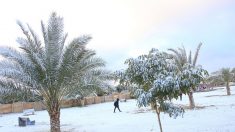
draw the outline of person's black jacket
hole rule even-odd
[[[119,107],[119,99],[117,99],[114,103],[115,108],[116,107]]]

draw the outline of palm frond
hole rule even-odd
[[[33,51],[31,52],[37,52],[41,51],[41,43],[37,37],[37,36],[34,32],[30,27],[31,26],[28,26],[29,30],[25,28],[23,24],[19,21],[17,21],[17,23],[21,29],[23,33],[26,37],[27,39],[20,38],[17,40],[21,45],[23,49],[29,49]]]
[[[168,49],[170,51],[174,53],[172,55],[175,61],[177,66],[181,72],[183,66],[182,63],[182,54],[181,53],[174,49],[170,49],[172,48]]]
[[[2,47],[0,51],[0,55],[1,55],[6,59],[10,61],[16,62],[20,65],[23,70],[24,68],[24,72],[28,73],[33,71],[34,67],[34,66],[28,58],[23,54],[18,51],[13,49],[14,48],[6,47]]]
[[[199,43],[199,44],[196,50],[193,61],[193,66],[197,65],[196,64],[199,53],[200,49],[202,45],[202,43]]]
[[[180,56],[181,56],[179,52],[176,50],[171,48],[167,49],[175,54],[175,55]]]
[[[66,38],[63,32],[64,31],[63,18],[59,17],[58,17],[56,13],[52,13],[52,14],[49,20],[48,25],[46,32],[44,35],[47,35],[45,39],[44,37],[44,41],[46,38],[48,42],[46,44],[45,42],[46,59],[47,63],[46,63],[48,68],[53,69],[57,68],[59,63],[58,59],[62,58],[61,57],[62,51],[64,44],[64,39]],[[47,73],[52,75],[56,74],[55,71],[50,72],[52,73]]]
[[[89,59],[78,64],[77,66],[81,68],[78,68],[82,71],[86,72],[87,71],[91,69],[99,68],[100,67],[104,67],[105,65],[105,61],[103,61],[103,59],[96,57]]]
[[[82,78],[79,78],[79,81],[74,81],[71,85],[70,90],[75,91],[72,93],[70,93],[65,96],[73,97],[77,95],[81,95],[83,96],[87,95],[91,93],[97,93],[95,92],[102,90],[100,91],[107,89],[109,87],[111,87],[108,81],[113,79],[113,75],[108,71],[101,69],[97,69],[95,70],[91,70],[84,74]]]
[[[82,62],[90,57],[95,55],[95,52],[88,50],[85,49],[85,46],[91,38],[90,36],[83,36],[75,39],[70,43],[69,44],[66,48],[63,55],[61,63],[59,67],[59,77],[60,75],[59,81],[62,83],[65,77],[67,79],[72,78],[73,74],[75,74],[76,69],[78,69],[76,65]]]
[[[191,51],[192,50],[190,50],[188,58],[188,63],[192,64],[192,56],[191,53],[192,55]]]
[[[41,23],[41,28],[43,36],[45,46],[45,50],[46,49],[48,45],[48,40],[49,42],[48,37],[47,28],[43,22],[42,20]]]
[[[17,82],[13,79],[10,79],[2,76],[0,79],[1,92],[2,91],[7,90],[11,90],[11,91],[18,88],[17,85],[18,84],[14,82]]]
[[[184,46],[182,44],[182,48],[178,48],[178,49],[180,52],[181,57],[180,55],[181,63],[181,65],[185,65],[183,64],[187,63],[188,58],[187,60],[187,54]]]
[[[30,71],[26,72],[25,73],[25,69],[23,69],[20,65],[19,66],[17,62],[7,61],[9,60],[4,60],[0,62],[0,74],[1,76],[11,80],[15,80],[16,82],[20,82],[23,86],[23,84],[28,87],[36,87],[37,85],[37,83],[33,78],[31,78],[35,76],[33,76],[27,73]]]
[[[25,53],[25,55],[30,61],[34,66],[34,70],[38,70],[37,71],[36,77],[41,80],[46,76],[46,72],[45,57],[45,52],[42,47],[41,45],[41,41],[39,39],[36,34],[28,24],[27,28],[28,26],[28,30],[26,29],[20,21],[18,21],[17,24],[19,25],[27,39],[22,38],[18,38],[18,43],[20,43],[22,47],[20,47]],[[41,76],[42,75],[44,76]]]
[[[222,68],[221,71],[222,78],[223,78],[225,82],[229,82],[232,81],[232,75],[230,69],[231,68]]]
[[[34,41],[33,42],[35,46],[35,47],[38,51],[42,51],[41,42],[38,37],[37,35],[29,25],[27,23],[27,26],[32,37]]]

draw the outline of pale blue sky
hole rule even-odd
[[[105,59],[107,63],[107,69],[116,70],[123,68],[125,60],[130,57],[135,57],[148,51],[152,48],[158,48],[161,50],[165,50],[169,48],[176,48],[184,45],[186,49],[194,52],[199,42],[203,43],[200,54],[197,62],[210,72],[217,70],[223,67],[235,67],[235,5],[235,0],[179,0],[175,1],[169,0],[97,0],[40,0],[35,1],[29,0],[9,0],[0,3],[0,14],[1,18],[0,25],[0,45],[18,46],[15,41],[17,37],[22,35],[19,28],[16,24],[17,19],[29,24],[33,27],[40,36],[40,20],[46,21],[52,11],[56,11],[60,15],[64,17],[65,23],[65,29],[69,34],[69,40],[82,34],[90,34],[94,37],[88,48],[96,49],[98,55]]]

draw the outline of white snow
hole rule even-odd
[[[61,127],[62,131],[71,132],[126,132],[158,132],[159,128],[156,114],[148,108],[138,108],[135,100],[129,100],[126,102],[120,102],[120,108],[122,112],[113,113],[113,102],[106,103],[86,106],[87,107],[82,107],[66,108],[61,110]],[[235,132],[235,89],[234,85],[231,89],[232,96],[222,96],[227,94],[225,88],[216,88],[216,90],[210,92],[206,92],[194,93],[194,97],[196,105],[201,106],[206,106],[202,109],[188,110],[187,109],[183,117],[179,117],[175,119],[171,118],[166,114],[161,113],[161,117],[163,129],[164,132],[231,132]],[[18,117],[23,116],[23,113],[9,114],[5,114],[0,117],[0,132],[48,132],[50,129],[49,121],[49,117],[46,111],[36,111],[36,114],[28,116],[31,120],[36,120],[36,125],[23,127],[18,127]],[[181,101],[177,100],[172,102],[179,104],[188,104],[188,97],[183,95],[183,100]]]

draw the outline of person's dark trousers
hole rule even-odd
[[[114,114],[117,107],[119,111],[120,112],[122,111],[119,109],[120,108],[115,106],[114,110]]]

